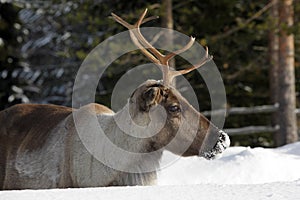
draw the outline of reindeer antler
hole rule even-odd
[[[202,66],[213,58],[212,56],[208,54],[208,49],[206,46],[206,53],[199,63],[189,68],[177,71],[175,70],[171,70],[169,64],[169,60],[175,56],[179,54],[184,52],[190,48],[191,48],[195,40],[195,37],[190,37],[190,41],[182,48],[178,50],[165,55],[160,52],[155,48],[145,39],[140,30],[140,25],[154,18],[152,17],[144,19],[148,10],[146,8],[136,23],[132,25],[123,20],[122,18],[111,12],[112,17],[119,23],[128,29],[130,33],[130,36],[134,44],[141,50],[143,54],[151,60],[151,61],[159,66],[163,74],[163,84],[167,86],[170,85],[174,77],[188,73]]]

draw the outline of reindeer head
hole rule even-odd
[[[161,69],[163,76],[163,81],[149,80],[139,86],[130,97],[129,106],[131,117],[137,124],[142,123],[142,125],[149,123],[153,118],[157,122],[163,122],[163,125],[156,135],[150,137],[152,148],[154,150],[165,148],[176,154],[187,156],[197,155],[202,156],[208,159],[214,158],[217,154],[222,153],[230,144],[229,136],[224,132],[216,127],[205,117],[190,105],[188,101],[171,85],[172,81],[176,76],[188,73],[191,71],[200,67],[213,58],[208,54],[208,50],[206,47],[206,55],[202,58],[198,64],[187,69],[176,71],[169,68],[169,60],[175,56],[189,49],[193,44],[195,39],[191,37],[190,42],[181,49],[170,53],[166,55],[162,54],[149,43],[140,32],[140,25],[149,19],[143,20],[148,10],[146,9],[134,25],[128,23],[118,16],[112,13],[113,18],[122,25],[129,29],[130,36],[133,42],[141,51],[147,57]]]

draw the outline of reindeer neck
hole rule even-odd
[[[111,183],[114,185],[121,185],[126,182],[127,185],[129,181],[131,185],[139,185],[150,184],[150,182],[153,182],[156,176],[156,171],[159,167],[159,164],[162,154],[161,150],[151,154],[151,156],[143,156],[147,153],[152,151],[152,145],[153,141],[148,138],[140,138],[132,136],[131,134],[135,134],[139,135],[144,134],[137,131],[135,125],[130,121],[128,117],[124,120],[127,111],[126,108],[118,112],[114,115],[99,115],[98,120],[100,124],[103,128],[104,132],[107,137],[115,147],[127,152],[141,155],[135,159],[129,158],[126,164],[132,171],[133,168],[136,173],[132,173],[120,172],[120,179],[115,183]],[[115,158],[119,155],[113,155],[110,153],[109,157]],[[153,168],[153,171],[149,173],[148,168]],[[123,120],[121,126],[118,120]],[[126,124],[126,126],[123,125]]]
[[[121,110],[113,115],[98,115],[98,119],[99,123],[103,129],[104,132],[107,137],[115,147],[125,151],[136,153],[136,154],[154,152],[153,145],[154,142],[152,138],[147,136],[147,134],[150,135],[148,126],[150,119],[147,113],[135,113],[133,120],[129,113],[129,103]],[[161,156],[161,152],[157,152],[157,158],[156,156],[157,161],[153,161],[157,166],[159,161]],[[136,164],[143,162],[140,160],[136,160],[131,162]]]

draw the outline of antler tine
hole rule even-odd
[[[144,55],[150,59],[153,63],[158,64],[158,65],[162,72],[163,78],[163,84],[165,85],[169,85],[169,70],[168,61],[171,57],[168,59],[165,58],[165,55],[162,54],[149,43],[140,32],[140,26],[143,22],[145,20],[143,20],[147,12],[147,8],[142,14],[137,22],[133,25],[130,24],[126,22],[120,17],[112,13],[112,15],[116,21],[123,25],[124,26],[129,29],[130,35],[131,38],[135,45],[141,50]]]
[[[135,23],[134,28],[136,28],[132,30],[134,33],[134,35],[138,40],[144,47],[149,49],[149,50],[161,63],[162,64],[165,56],[162,54],[147,41],[144,37],[140,31],[140,25],[141,25],[143,21],[145,16],[146,16],[148,9],[146,8],[144,12],[142,14],[137,22]]]
[[[115,20],[116,21],[128,29],[132,29],[135,28],[135,25],[132,25],[128,23],[120,17],[117,15],[113,13],[111,13],[112,16]],[[142,19],[142,22],[140,22],[140,25],[147,22],[158,18],[158,16],[152,16],[145,19]]]
[[[148,50],[143,47],[135,36],[134,33],[133,34],[130,30],[130,36],[133,42],[141,51],[144,55],[150,59],[153,63],[158,64],[160,65],[160,61],[148,51]]]
[[[134,28],[134,25],[132,25],[128,23],[120,17],[117,15],[113,13],[111,13],[111,14],[115,21],[116,21],[128,29],[129,29],[129,30]]]
[[[142,25],[143,20],[145,17],[147,13],[148,10],[147,7],[141,15],[139,19],[136,23],[135,25],[136,29],[138,27],[140,27],[141,23]]]
[[[213,59],[213,56],[211,55],[209,55],[208,51],[208,47],[206,47],[206,51],[205,55],[200,61],[200,62],[193,66],[187,69],[185,69],[177,71],[171,71],[169,72],[170,78],[169,78],[171,82],[176,76],[177,76],[186,74],[198,68],[199,68],[205,64]]]
[[[133,25],[132,25],[128,23],[120,17],[113,13],[111,13],[114,19],[119,23],[128,29],[129,29],[131,38],[135,44],[139,48],[142,50],[143,54],[147,57],[153,62],[157,64],[162,64],[162,62],[164,55],[162,54],[149,43],[140,32],[140,25],[151,19],[153,19],[153,17],[147,18],[144,20],[145,17],[148,9],[146,8],[144,12],[142,13],[137,22]],[[145,49],[145,48],[149,49],[149,51]],[[152,53],[153,55],[150,54]]]
[[[120,17],[117,15],[113,13],[111,13],[111,14],[115,21],[116,21],[125,27],[129,30],[130,36],[134,44],[141,50],[143,54],[147,57],[153,62],[157,64],[160,64],[160,61],[156,58],[146,49],[142,46],[138,40],[138,39],[135,35],[132,30],[135,29],[136,25],[132,25],[128,23]],[[148,10],[146,9],[141,16],[138,22],[136,22],[140,24],[144,23],[143,19],[146,13],[144,13]],[[149,21],[148,17],[146,20]]]
[[[209,55],[208,51],[208,47],[206,47],[206,52],[204,57],[202,57],[202,59],[195,65],[187,69],[179,70],[178,72],[183,75],[184,74],[186,74],[198,68],[199,68],[205,64],[213,59],[213,56]]]
[[[182,48],[173,52],[172,52],[165,56],[165,59],[168,61],[175,56],[180,54],[186,51],[191,48],[191,47],[193,44],[195,40],[195,38],[191,36],[190,39],[190,41]]]

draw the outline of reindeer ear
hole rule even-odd
[[[140,109],[143,111],[149,111],[151,107],[155,106],[161,102],[163,94],[163,91],[158,87],[149,87],[142,93],[141,98],[140,105]]]

